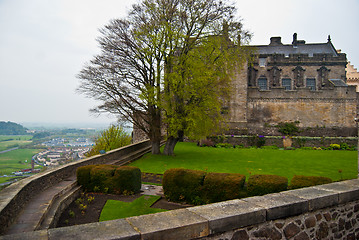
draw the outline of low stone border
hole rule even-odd
[[[359,231],[359,178],[346,181],[266,195],[228,201],[206,205],[116,220],[46,230],[0,237],[0,239],[107,239],[194,239],[198,238],[205,239],[216,239],[220,238],[235,239],[261,239],[265,238],[280,239],[286,239],[288,236],[295,239],[309,239],[310,234],[322,237],[355,236]],[[326,217],[325,223],[320,219]],[[312,231],[307,229],[319,229]]]

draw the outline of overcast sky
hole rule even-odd
[[[76,77],[85,62],[89,61],[99,50],[96,39],[99,35],[98,29],[108,23],[110,19],[125,17],[135,0],[0,0],[0,121],[28,122],[75,123],[109,123],[115,120],[104,116],[97,118],[89,114],[89,109],[96,105],[94,101],[76,93],[75,90],[80,83]],[[359,20],[359,0],[237,0],[238,15],[242,17],[245,27],[253,33],[252,44],[258,45],[269,44],[270,36],[281,36],[284,44],[291,44],[294,31],[298,34],[298,39],[304,40],[308,43],[325,43],[329,34],[335,47],[347,54],[348,60],[358,68],[359,64],[358,40],[359,36],[358,26]]]

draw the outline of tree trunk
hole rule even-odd
[[[172,136],[170,136],[167,140],[166,145],[165,143],[164,153],[163,151],[164,155],[166,155],[170,156],[174,155],[174,150],[175,146],[178,141],[178,138],[176,138]]]
[[[164,155],[166,155],[170,156],[174,155],[174,149],[178,141],[183,141],[184,136],[184,132],[181,130],[179,130],[177,134],[178,134],[178,137],[176,138],[172,136],[169,137],[166,143],[164,150]]]
[[[150,131],[150,134],[149,134],[152,146],[151,154],[160,154],[160,143],[162,138],[161,133],[161,114],[159,110],[154,106],[152,106],[151,111]]]
[[[152,148],[151,151],[152,154],[160,154],[160,141],[151,141]]]

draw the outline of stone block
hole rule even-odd
[[[110,239],[133,240],[137,240],[141,239],[139,234],[127,221],[123,219],[108,221],[86,224],[75,226],[59,228],[56,228],[48,230],[49,236],[49,240],[63,240],[74,239],[78,240],[97,239]]]
[[[210,234],[236,229],[247,226],[262,223],[266,221],[266,210],[262,207],[240,200],[231,200],[229,201],[222,202],[195,207],[189,208],[186,209],[190,211],[201,216],[209,221]]]
[[[338,193],[333,191],[329,191],[312,187],[307,187],[309,188],[305,188],[287,191],[286,194],[288,194],[302,198],[308,200],[309,206],[309,211],[317,210],[320,209],[332,206],[336,204],[338,204]]]
[[[338,182],[322,185],[315,186],[314,188],[329,191],[336,192],[338,195],[338,200],[339,204],[341,204],[353,201],[359,200],[359,179],[354,179],[356,180],[350,180],[346,181]]]
[[[29,232],[14,234],[10,235],[0,236],[0,240],[48,240],[47,230],[43,230],[39,231]]]
[[[126,220],[141,234],[141,240],[152,239],[160,240],[163,239],[176,239],[176,240],[197,238],[209,235],[208,220],[196,214],[185,209],[180,209],[171,211],[139,216],[127,218]]]
[[[308,212],[309,206],[308,201],[293,195],[287,194],[286,195],[286,191],[281,193],[277,193],[243,199],[243,200],[251,203],[265,208],[267,212],[266,217],[267,221],[272,220],[293,216]]]

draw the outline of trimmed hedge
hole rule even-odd
[[[290,189],[294,189],[307,187],[324,184],[331,183],[332,181],[331,179],[327,177],[315,176],[308,176],[296,175],[291,179]]]
[[[141,172],[139,168],[130,166],[103,165],[89,165],[87,166],[79,167],[77,170],[77,180],[80,185],[87,191],[96,191],[100,192],[121,194],[124,193],[136,193],[140,191],[141,187]]]
[[[92,169],[93,168],[98,165],[86,165],[88,166],[84,166],[77,168],[76,174],[77,176],[77,181],[79,185],[83,186],[83,188],[87,191],[93,191],[93,187],[91,183],[91,175],[90,173]]]
[[[287,190],[288,186],[288,179],[285,177],[274,175],[253,175],[249,177],[247,185],[247,190],[249,195],[252,196],[264,195],[266,194],[284,191]]]
[[[163,176],[163,182],[162,182],[164,193],[167,199],[176,202],[182,202],[184,201],[190,203],[195,203],[201,200],[201,194],[203,186],[204,179],[207,172],[196,170],[185,169],[179,168],[172,169],[166,170]]]
[[[117,166],[113,165],[97,165],[92,168],[90,173],[91,177],[91,181],[90,184],[92,188],[93,186],[93,191],[100,192],[106,192],[105,189],[108,188],[108,190],[106,191],[113,193],[113,187],[112,178],[114,174],[115,170]],[[97,189],[94,188],[96,187]]]
[[[136,193],[140,191],[142,182],[141,181],[141,172],[139,168],[138,167],[130,166],[123,166],[121,167],[116,169],[114,173],[114,175],[112,179],[114,184],[114,191],[117,192],[123,193],[124,189],[125,190],[130,193],[132,193],[130,192]]]
[[[204,202],[209,203],[218,202],[228,200],[245,197],[246,195],[243,188],[245,181],[245,175],[229,173],[208,173],[205,177],[203,187],[203,198],[202,198]]]
[[[245,176],[240,174],[220,173],[207,173],[203,171],[176,168],[174,169],[170,169],[165,172],[163,178],[163,188],[165,196],[169,200],[177,202],[185,202],[197,205],[197,204],[210,203],[233,199],[242,197],[246,195],[243,190],[243,188],[245,181]]]

